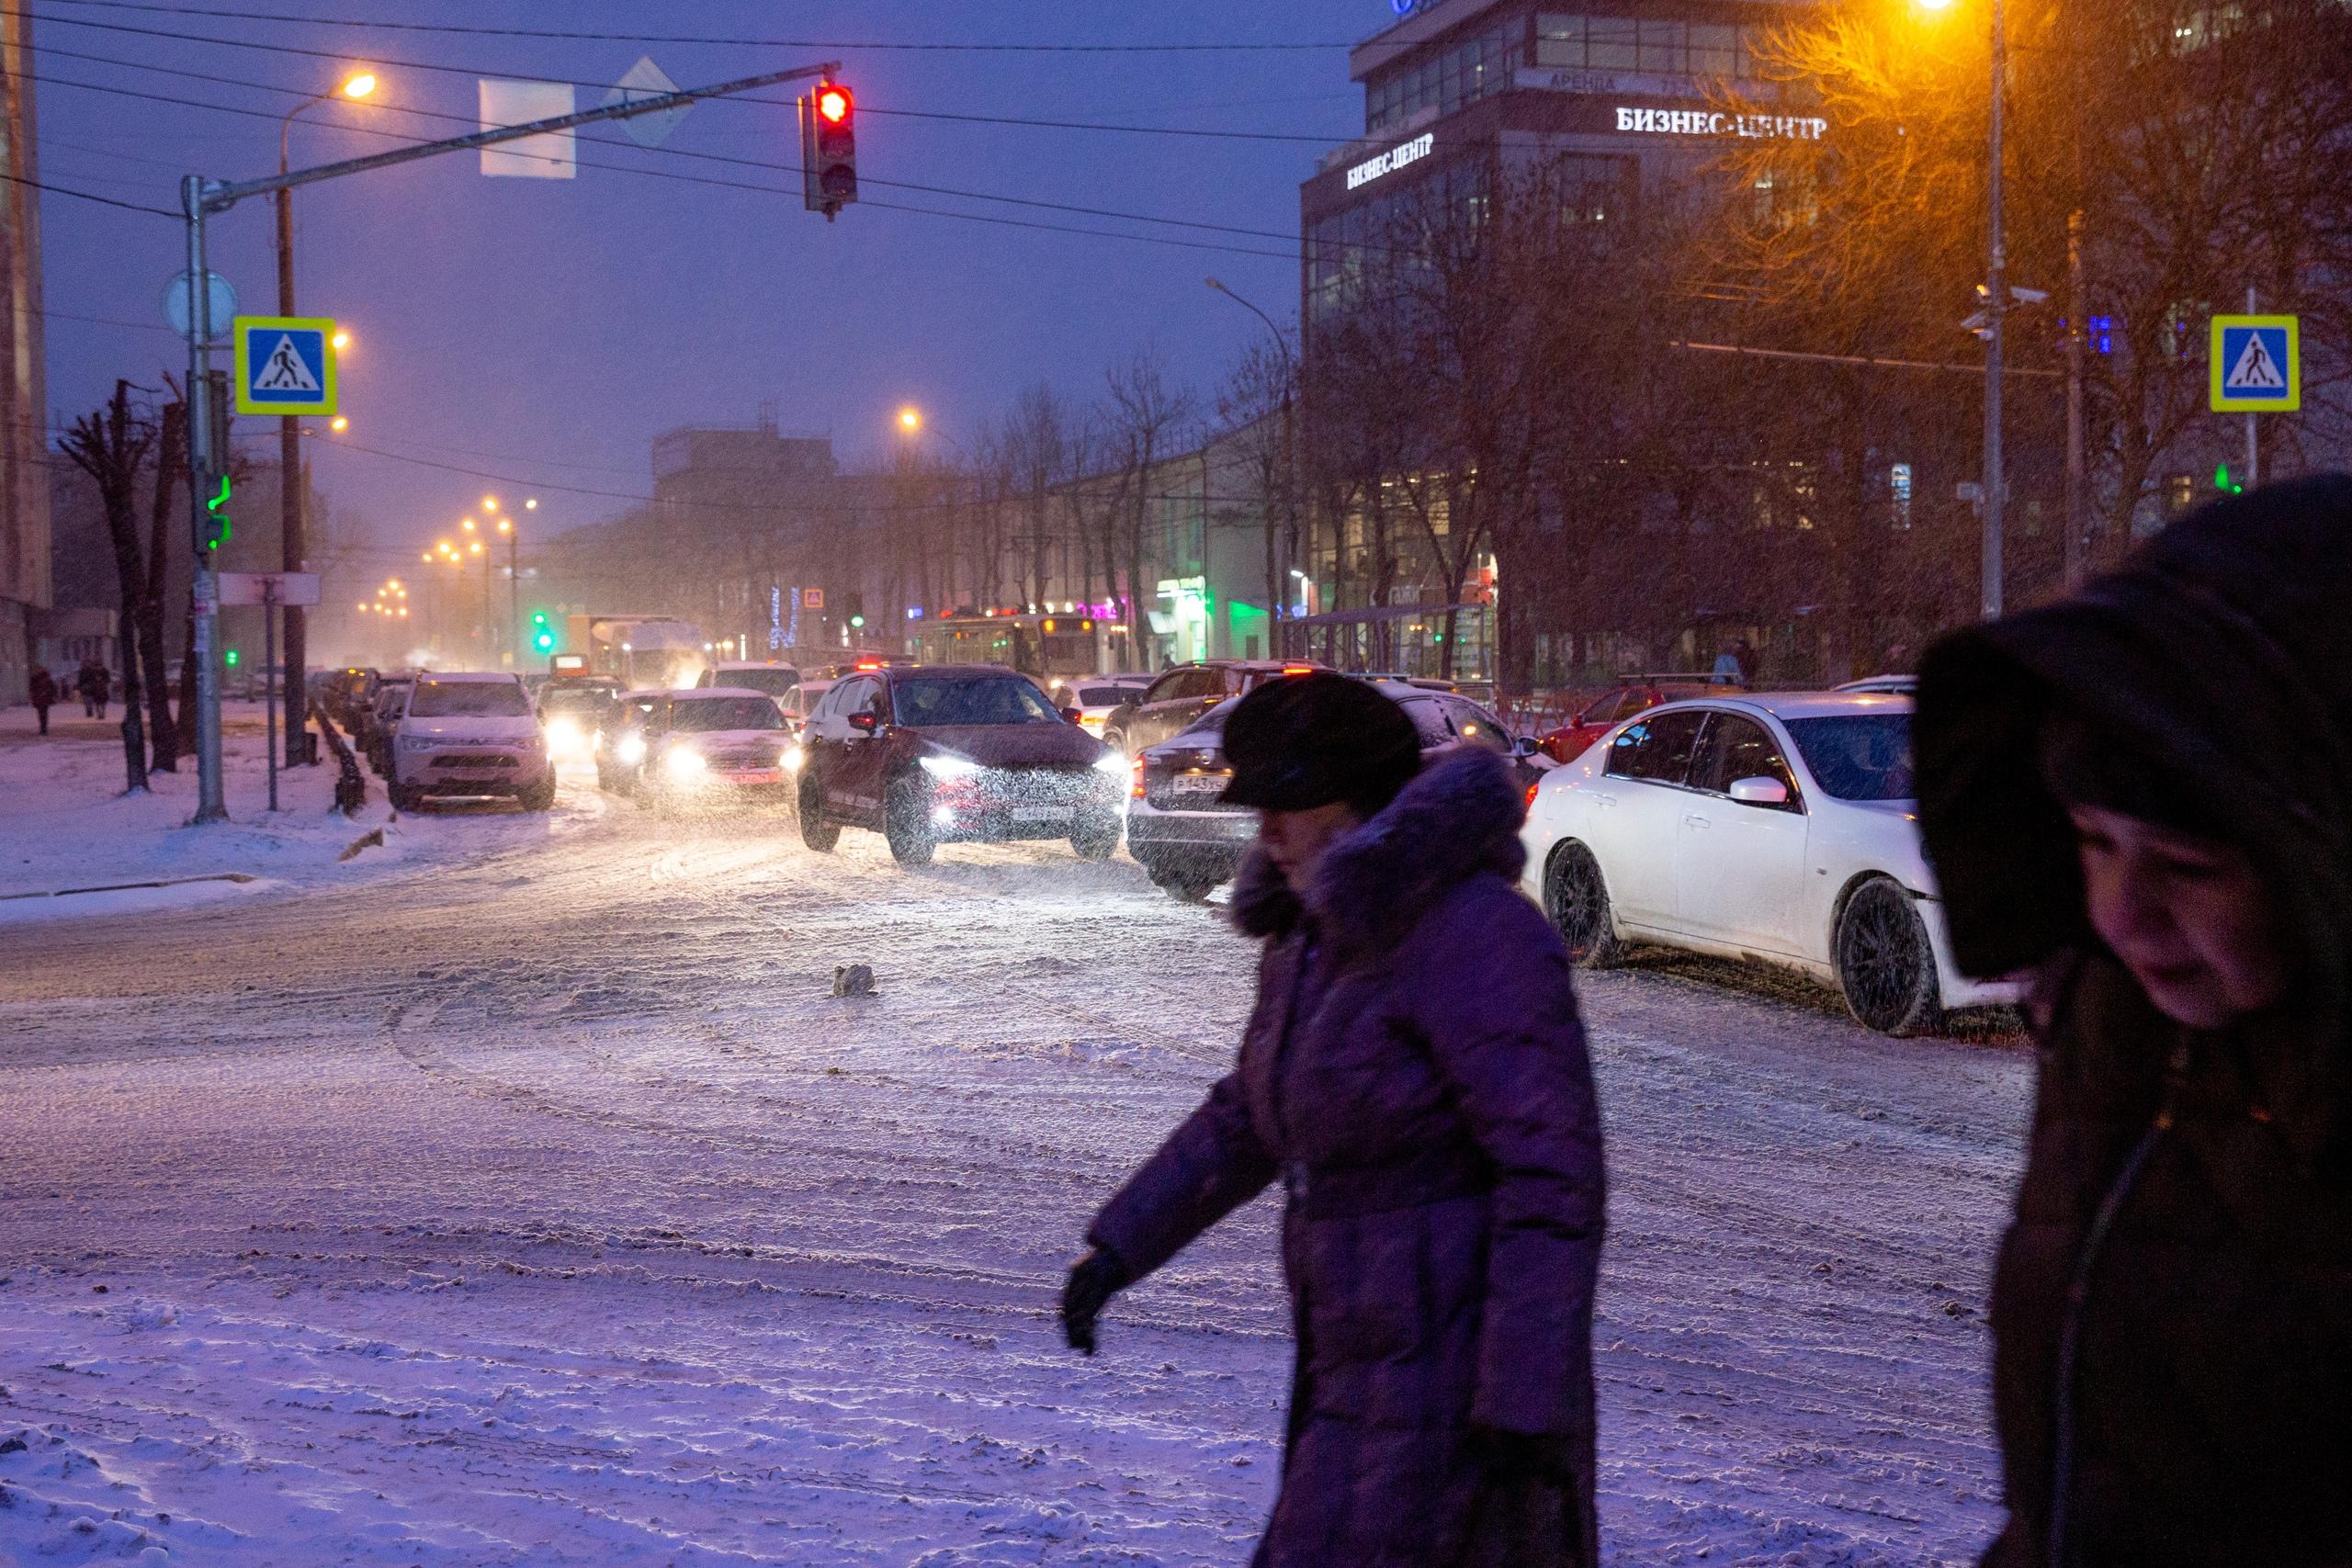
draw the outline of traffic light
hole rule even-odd
[[[863,604],[862,592],[846,592],[841,595],[841,604],[848,626],[853,629],[863,629],[866,623]]]
[[[854,96],[846,85],[820,79],[812,94],[801,100],[802,162],[804,177],[804,204],[808,210],[823,212],[831,221],[842,207],[857,199]]]
[[[536,611],[531,614],[533,649],[541,653],[551,653],[556,646],[557,639],[547,613],[543,611]]]
[[[241,654],[237,649],[232,647],[224,649],[223,657],[224,666],[234,669],[241,663]]]
[[[228,508],[232,494],[232,482],[229,474],[222,473],[214,477],[206,502],[203,515],[198,526],[197,548],[200,551],[216,551],[231,538],[232,522]]]
[[[2234,480],[2226,463],[2217,466],[2213,478],[2213,482],[2216,490],[2222,492],[2235,494],[2244,492],[2245,486],[2242,481]]]

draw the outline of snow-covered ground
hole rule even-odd
[[[1274,1490],[1290,1349],[1264,1201],[1112,1307],[1094,1360],[1062,1348],[1052,1306],[1085,1217],[1226,1065],[1246,1002],[1247,950],[1206,911],[1166,900],[1130,863],[1081,863],[1065,848],[956,849],[909,874],[862,832],[815,856],[780,818],[665,821],[569,782],[549,824],[501,814],[405,820],[434,847],[347,886],[310,872],[221,908],[0,929],[0,1564],[138,1561],[180,1564],[1241,1563]],[[2030,1060],[2000,1044],[1880,1040],[1819,1005],[1651,965],[1588,983],[1614,1190],[1599,1325],[1603,1534],[1613,1563],[1846,1565],[1963,1562],[1996,1523],[1982,1296],[2018,1149]],[[834,964],[873,964],[878,998],[831,998]],[[45,853],[0,817],[7,862]]]

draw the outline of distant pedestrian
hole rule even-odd
[[[28,681],[28,698],[37,714],[39,734],[45,736],[49,733],[50,711],[58,695],[57,682],[46,667],[35,666],[31,671]]]
[[[1758,658],[1752,645],[1744,637],[1736,640],[1732,647],[1732,654],[1739,682],[1744,686],[1754,686]]]
[[[94,657],[84,660],[78,672],[76,685],[85,705],[85,716],[104,720],[111,694],[111,677],[107,668]]]
[[[2150,1568],[2224,1563],[2300,1568],[2346,1562],[2344,1483],[2352,1469],[2352,478],[2288,483],[2222,502],[2176,525],[2075,598],[1945,638],[1925,657],[1917,724],[1922,818],[1959,967],[1970,974],[2034,973],[2028,1015],[2041,1048],[2036,1104],[2023,1180],[1993,1281],[1994,1392],[2006,1476],[2007,1526],[1984,1561],[1995,1568]]]
[[[1234,889],[1235,923],[1263,942],[1256,1003],[1234,1069],[1097,1215],[1064,1293],[1064,1321],[1072,1346],[1092,1352],[1098,1314],[1111,1294],[1150,1273],[1221,1217],[1279,1179],[1288,1192],[1282,1239],[1297,1348],[1283,1485],[1253,1561],[1260,1568],[1328,1568],[1373,1563],[1598,1568],[1590,1314],[1604,1222],[1601,1128],[1566,952],[1544,916],[1519,893],[1521,799],[1497,759],[1482,750],[1445,754],[1420,772],[1419,737],[1400,708],[1363,682],[1316,673],[1261,686],[1228,718],[1223,746],[1236,771],[1223,799],[1261,812],[1260,838]]]

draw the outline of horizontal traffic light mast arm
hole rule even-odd
[[[829,62],[639,99],[509,127],[503,127],[288,173],[237,182],[203,182],[201,201],[204,212],[220,213],[243,198],[447,153],[476,149],[596,122],[623,119],[684,107],[699,100],[728,96],[801,79],[829,77],[840,69],[840,62]]]

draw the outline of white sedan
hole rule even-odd
[[[1939,903],[1917,836],[1908,696],[1838,692],[1693,699],[1655,707],[1616,727],[1577,760],[1546,774],[1533,792],[1524,829],[1527,892],[1540,902],[1581,964],[1608,964],[1631,942],[1651,942],[1796,969],[1838,986],[1860,1022],[1898,1035],[1931,1028],[1945,1009],[2015,1000],[2014,987],[1969,981],[1953,968]]]

